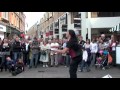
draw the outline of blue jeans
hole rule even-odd
[[[4,62],[5,58],[5,56],[4,55],[0,55],[1,60],[1,64]]]
[[[88,72],[89,70],[89,68],[87,62],[86,63],[83,59],[81,65],[80,70],[83,71],[83,69],[85,66]]]
[[[38,53],[36,54],[32,54],[32,57],[30,61],[30,67],[33,67],[34,65],[34,57],[35,59],[35,67],[37,67],[38,61]]]
[[[96,53],[91,53],[90,59],[91,61],[91,66],[90,64],[91,67],[95,65],[96,57]]]
[[[4,55],[0,55],[0,66],[1,72],[4,67],[5,65],[5,56]]]
[[[67,67],[68,66],[70,65],[70,61],[71,59],[69,55],[66,55],[66,62],[65,62]]]
[[[20,57],[20,52],[13,52],[14,60],[13,58],[14,62],[17,62]]]

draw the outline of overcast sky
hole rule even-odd
[[[26,16],[26,21],[25,19],[26,24],[25,27],[26,25],[26,30],[27,30],[37,22],[37,21],[40,22],[40,20],[43,16],[45,12],[24,12]],[[27,26],[28,23],[28,28]]]

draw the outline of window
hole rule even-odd
[[[74,28],[81,28],[81,21],[78,17],[77,19],[74,19]]]
[[[12,24],[14,24],[14,18],[13,20],[14,16],[14,15],[13,12],[11,18]]]
[[[19,27],[19,19],[17,17],[17,27]]]
[[[56,38],[59,39],[59,35],[56,35]]]
[[[53,24],[51,24],[50,29],[50,31],[53,31]]]
[[[59,27],[59,20],[58,20],[54,23],[54,27],[58,29]]]
[[[63,24],[67,24],[67,14],[63,15],[60,19],[60,23]]]
[[[66,38],[66,34],[63,34],[63,38]]]
[[[16,14],[15,16],[15,23],[14,23],[16,27]]]
[[[67,25],[62,25],[62,32],[67,32]]]
[[[98,17],[98,13],[97,15],[98,12],[91,12],[91,17],[93,18]]]
[[[59,29],[55,29],[55,34],[59,34]]]
[[[91,12],[91,16],[94,18],[95,17],[115,17],[120,16],[120,12]]]
[[[50,12],[49,13],[49,17],[50,19],[53,15],[52,14],[54,13]]]
[[[86,12],[86,18],[88,18],[88,12]]]
[[[52,12],[52,16],[54,17],[54,12]]]
[[[3,12],[2,16],[3,16],[4,19],[8,20],[8,12]]]
[[[49,12],[46,12],[46,20],[50,19],[49,18]]]

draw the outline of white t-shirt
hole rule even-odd
[[[97,43],[92,43],[91,41],[90,46],[91,53],[97,53],[98,49],[98,47]]]
[[[67,45],[65,42],[62,47],[65,48],[66,48],[66,44]]]
[[[115,51],[116,49],[116,43],[113,43],[112,46],[112,51]]]
[[[47,50],[48,48],[50,51],[51,47],[51,44],[47,44],[46,48],[47,46]]]
[[[58,48],[53,48],[51,47],[55,46],[59,47],[59,44],[57,43],[51,43],[51,45],[50,45],[52,53],[55,51],[53,50],[58,50]],[[56,52],[55,54],[57,54]]]
[[[59,46],[59,44],[57,43],[51,43],[50,47],[51,45],[51,51],[52,50],[58,50],[58,48],[52,48],[54,46],[60,47]]]
[[[85,44],[87,43],[84,44],[85,48],[90,48],[90,44]]]
[[[41,50],[47,50],[47,45],[41,45]]]
[[[28,51],[28,49],[29,43],[26,43],[26,51]]]
[[[84,53],[83,54],[82,59],[86,62],[88,58],[88,54],[86,50],[82,52]]]

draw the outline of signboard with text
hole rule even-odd
[[[6,26],[0,25],[0,31],[2,32],[6,32]]]

